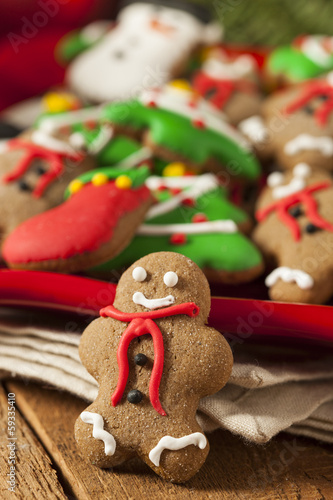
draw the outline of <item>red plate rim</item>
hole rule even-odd
[[[212,304],[209,319],[209,325],[214,327],[230,336],[241,343],[250,337],[262,336],[267,337],[285,337],[329,342],[333,342],[333,306],[327,306],[276,302],[265,300],[245,299],[222,297],[212,297]],[[76,314],[92,315],[97,316],[100,309],[113,302],[116,290],[116,285],[108,282],[85,277],[46,272],[11,270],[0,270],[0,306],[44,308],[72,312]]]

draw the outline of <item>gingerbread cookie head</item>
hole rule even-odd
[[[219,109],[224,112],[232,124],[236,125],[243,120],[258,113],[259,112],[262,99],[259,87],[259,69],[255,60],[251,55],[247,54],[236,57],[229,56],[221,50],[216,49],[211,51],[201,67],[195,74],[192,80],[192,84],[195,91],[210,102]]]
[[[293,169],[297,163],[304,162],[310,165],[313,169],[317,168],[332,171],[333,167],[333,73],[331,72],[324,77],[293,86],[271,95],[264,101],[261,112],[262,117],[251,117],[240,124],[241,131],[249,138],[260,156],[264,153],[268,156],[275,157],[283,169]]]
[[[119,98],[124,99],[134,96],[144,88],[148,88],[163,84],[171,78],[180,74],[186,66],[190,55],[201,44],[217,43],[221,37],[221,28],[211,20],[210,14],[205,7],[180,0],[145,0],[124,2],[119,14],[117,26],[110,31],[93,47],[77,57],[69,67],[67,77],[69,85],[75,92],[92,102],[103,102]]]
[[[330,256],[333,242],[332,180],[325,171],[313,170],[308,164],[297,164],[293,170],[285,173],[275,172],[268,177],[268,185],[263,191],[258,201],[258,209],[256,215],[259,224],[254,232],[254,240],[262,250],[265,255],[272,260],[277,267],[267,276],[266,281],[272,299],[291,302],[324,303],[333,295],[332,278],[333,269]]]
[[[114,303],[101,311],[101,318],[96,320],[85,330],[80,343],[81,360],[91,374],[99,381],[100,387],[96,401],[81,414],[76,423],[75,437],[83,452],[94,463],[102,467],[111,467],[137,455],[162,477],[175,482],[183,482],[191,478],[199,469],[205,460],[209,450],[208,442],[195,418],[199,399],[220,390],[226,382],[230,374],[232,363],[231,350],[222,335],[205,324],[209,312],[210,298],[208,283],[199,268],[185,256],[170,252],[160,252],[143,257],[129,268],[120,280]]]

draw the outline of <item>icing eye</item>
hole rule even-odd
[[[178,277],[176,273],[170,271],[165,274],[163,280],[166,286],[170,287],[174,287],[178,282]]]
[[[268,176],[267,181],[267,185],[272,188],[278,186],[282,184],[284,180],[284,175],[280,172],[274,172]]]
[[[145,280],[147,276],[147,274],[146,270],[142,267],[137,267],[133,269],[132,275],[133,279],[138,282],[141,282]]]

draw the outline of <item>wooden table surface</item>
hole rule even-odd
[[[6,382],[0,389],[0,416],[1,420],[0,499],[99,499],[166,499],[271,499],[320,500],[333,499],[333,447],[308,439],[281,434],[265,446],[250,445],[228,432],[220,430],[209,435],[211,451],[205,465],[191,481],[184,485],[175,485],[163,481],[139,460],[134,460],[117,470],[101,470],[89,464],[77,449],[73,435],[74,422],[81,411],[86,407],[86,403],[68,394],[33,384],[32,382]],[[16,486],[15,493],[9,492],[7,481],[9,449],[7,445],[7,393],[14,393],[16,405]]]

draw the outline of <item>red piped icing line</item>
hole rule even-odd
[[[194,302],[189,302],[154,311],[131,313],[125,313],[116,309],[112,304],[100,310],[101,317],[110,317],[119,321],[130,322],[120,338],[117,354],[117,360],[119,369],[119,373],[117,386],[111,398],[111,402],[114,407],[118,404],[122,397],[127,383],[129,372],[129,367],[127,354],[130,343],[133,339],[149,333],[152,336],[154,349],[154,362],[149,387],[149,395],[151,403],[155,410],[164,417],[166,413],[161,404],[159,398],[159,388],[163,372],[164,356],[164,346],[162,333],[153,319],[163,318],[180,314],[184,314],[190,317],[195,317],[200,313],[200,309]]]
[[[323,95],[327,96],[327,100],[320,104],[314,113],[315,118],[320,126],[324,126],[333,110],[333,88],[328,82],[322,81],[310,81],[304,88],[300,96],[297,98],[286,107],[285,111],[287,114],[291,114],[301,108],[308,104],[308,102],[317,97]]]
[[[317,201],[310,195],[313,193],[331,187],[331,182],[322,182],[314,185],[275,202],[264,208],[256,212],[256,217],[259,222],[263,221],[269,214],[275,211],[277,212],[277,216],[290,230],[295,241],[300,241],[300,228],[294,217],[291,216],[288,210],[294,205],[302,203],[305,208],[305,214],[313,224],[322,229],[333,232],[333,225],[319,215]]]
[[[63,172],[64,168],[63,160],[66,158],[76,162],[82,159],[84,157],[77,153],[70,154],[70,153],[51,151],[35,144],[26,142],[20,139],[13,139],[8,142],[8,150],[25,149],[26,153],[19,162],[15,169],[10,173],[4,176],[2,180],[5,184],[16,180],[23,176],[26,171],[30,168],[31,162],[35,159],[40,158],[46,160],[49,164],[49,171],[42,175],[32,193],[35,198],[40,198],[47,187],[51,183]]]
[[[256,90],[256,85],[244,80],[240,80],[216,79],[209,76],[204,73],[198,73],[194,79],[193,84],[194,90],[207,99],[219,109],[223,109],[230,99],[233,93],[237,91],[251,93]],[[211,97],[207,97],[207,93],[215,91]]]

